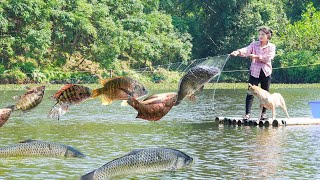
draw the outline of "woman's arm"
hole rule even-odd
[[[231,53],[231,55],[236,56],[246,57],[252,53],[253,51],[253,44],[252,42],[249,46],[236,50]]]
[[[262,55],[260,55],[258,56],[258,60],[264,63],[267,63],[271,61],[275,56],[276,49],[275,45],[271,45],[268,50],[268,52]]]

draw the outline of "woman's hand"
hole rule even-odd
[[[260,56],[259,55],[251,54],[249,56],[251,60],[259,60],[260,58]]]
[[[232,51],[234,52],[230,53],[230,55],[235,56],[236,56],[240,55],[240,51],[239,50],[235,50],[237,51]]]

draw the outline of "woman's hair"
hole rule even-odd
[[[272,35],[273,32],[272,32],[271,28],[270,28],[266,26],[261,26],[263,27],[259,27],[258,32],[261,31],[265,33],[266,33],[267,36],[269,40],[271,39]]]

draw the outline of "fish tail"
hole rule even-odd
[[[15,109],[15,105],[11,105],[4,108],[12,109],[10,110],[14,111]]]
[[[127,101],[128,104],[132,106],[134,106],[138,104],[139,104],[139,100],[138,102],[135,98],[132,97],[129,97]]]
[[[87,174],[80,177],[80,180],[93,180],[94,172],[96,171],[91,171],[93,172],[90,172]]]
[[[92,90],[91,98],[94,98],[100,96],[102,93],[103,95],[103,88],[100,88]]]
[[[68,104],[62,104],[56,103],[53,107],[48,115],[49,118],[57,119],[56,118],[59,120],[61,116],[65,114],[68,110],[69,106]]]

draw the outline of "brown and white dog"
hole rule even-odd
[[[254,85],[251,85],[249,82],[248,94],[254,95],[255,96],[259,99],[260,103],[260,110],[258,118],[258,120],[260,120],[262,113],[263,106],[264,107],[272,110],[272,120],[274,120],[276,116],[275,109],[275,108],[279,106],[282,108],[286,115],[289,120],[289,117],[284,99],[280,93],[276,93],[270,94],[268,91],[264,90],[258,86]]]

